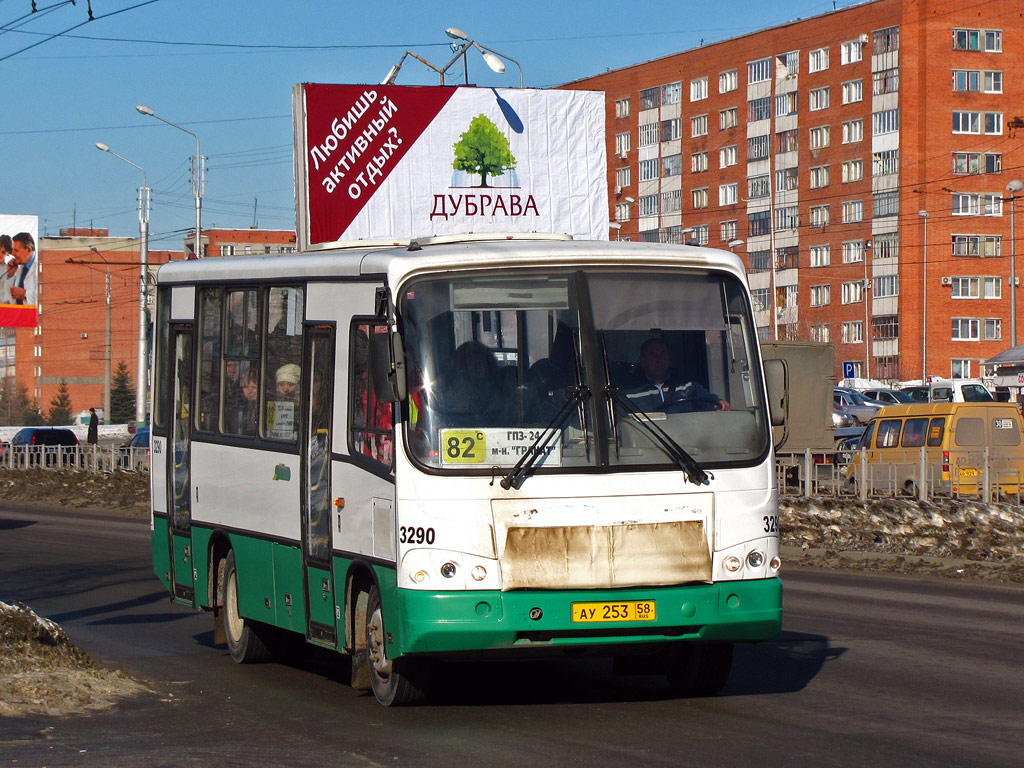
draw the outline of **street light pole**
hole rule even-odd
[[[1024,182],[1018,179],[1014,179],[1007,184],[1006,189],[1010,192],[1011,224],[1011,247],[1009,288],[1010,292],[1011,334],[1011,347],[1017,346],[1016,323],[1017,316],[1016,305],[1015,247],[1014,215],[1015,211],[1015,193],[1024,189]]]
[[[922,351],[921,374],[921,382],[923,386],[927,383],[926,368],[927,308],[927,226],[929,214],[927,210],[920,210],[919,214],[923,219],[923,225],[924,229],[922,251],[923,258],[922,275],[922,338],[921,343]]]
[[[104,417],[103,421],[106,425],[111,423],[111,295],[109,263],[95,246],[90,246],[90,250],[102,259],[106,265],[105,288],[105,350],[104,389],[103,393],[104,409]]]
[[[195,198],[196,220],[196,225],[194,245],[194,253],[197,258],[202,258],[201,245],[201,210],[203,166],[203,158],[201,154],[199,136],[185,128],[155,114],[151,108],[139,104],[136,109],[141,114],[153,117],[192,136],[196,142],[196,153],[192,166],[192,187]]]
[[[150,198],[150,190],[146,183],[146,173],[143,168],[124,157],[110,150],[109,146],[98,141],[95,146],[102,151],[107,152],[141,171],[143,178],[143,185],[139,189],[138,205],[140,229],[139,316],[139,325],[137,351],[136,401],[135,424],[141,425],[146,423],[147,409],[147,394],[149,373],[147,340],[148,322],[148,253]]]

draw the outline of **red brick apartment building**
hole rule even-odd
[[[983,361],[1024,340],[1020,295],[1011,298],[1011,274],[1019,284],[1020,272],[1013,263],[1013,196],[1007,185],[1024,177],[1024,2],[1013,0],[967,3],[950,0],[876,0],[573,82],[564,87],[605,91],[612,237],[669,242],[693,241],[737,251],[746,261],[760,337],[827,341],[835,344],[837,378],[848,361],[857,376],[896,381],[931,376],[978,376]],[[1015,298],[1017,322],[1010,320]]]
[[[39,260],[39,315],[36,329],[0,329],[0,378],[13,375],[46,412],[62,381],[67,383],[74,413],[103,405],[106,362],[106,278],[109,269],[111,310],[110,337],[112,373],[123,359],[135,383],[137,378],[139,299],[139,238],[110,237],[106,229],[61,229],[59,237],[42,237],[37,244]],[[210,256],[260,254],[287,254],[295,251],[295,231],[210,229],[203,231],[203,252]],[[182,251],[148,250],[151,276],[166,261],[184,259],[185,247]],[[148,298],[152,310],[153,294],[150,290]]]

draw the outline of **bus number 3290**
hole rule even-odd
[[[410,526],[400,526],[400,543],[407,544],[426,544],[430,545],[434,544],[435,538],[435,529],[431,527],[429,528]]]

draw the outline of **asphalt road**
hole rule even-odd
[[[426,707],[390,710],[348,687],[344,659],[319,651],[305,666],[237,665],[212,642],[211,619],[170,603],[151,570],[147,521],[81,513],[56,513],[0,507],[0,601],[23,600],[40,614],[58,620],[78,646],[146,681],[154,692],[108,713],[86,716],[0,720],[0,768],[4,766],[536,766],[729,766],[1019,766],[1024,734],[1024,589],[913,578],[803,570],[786,573],[784,634],[775,642],[739,647],[730,681],[720,696],[710,699],[674,700],[660,677],[616,677],[601,660],[554,660],[522,664],[450,665],[436,701]]]

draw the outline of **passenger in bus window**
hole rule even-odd
[[[258,373],[255,365],[250,365],[249,369],[243,378],[239,408],[238,431],[241,435],[256,436],[259,411],[259,394]]]
[[[686,378],[670,366],[670,356],[667,346],[663,340],[657,337],[648,339],[641,345],[639,363],[645,381],[638,386],[626,390],[625,394],[636,407],[645,412],[660,411],[674,413],[705,410],[730,410],[730,403],[711,392],[698,382]]]
[[[466,341],[456,349],[452,377],[442,389],[445,397],[444,410],[448,426],[484,427],[505,426],[510,424],[513,403],[494,355],[486,345],[476,341]]]

